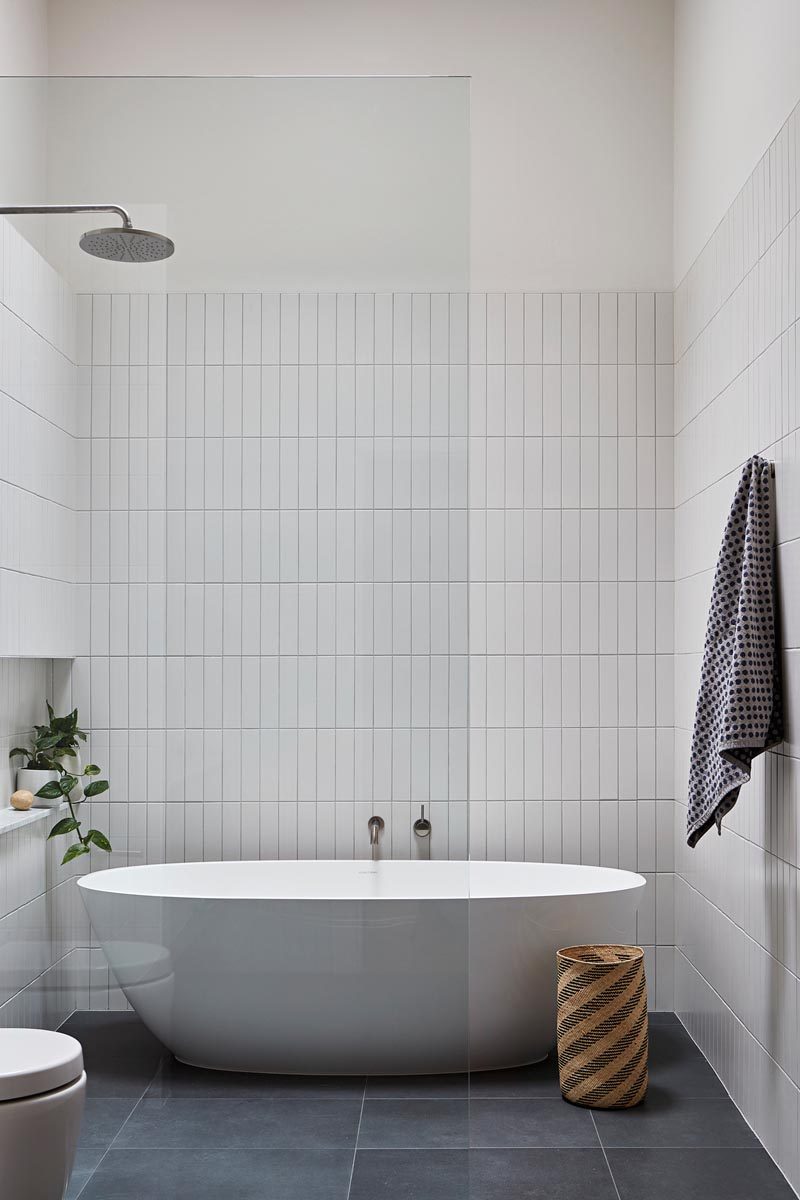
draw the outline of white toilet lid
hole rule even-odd
[[[0,1030],[0,1101],[31,1097],[65,1086],[79,1078],[83,1069],[82,1047],[78,1041],[70,1036],[49,1030],[8,1028]]]

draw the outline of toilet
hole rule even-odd
[[[78,1141],[86,1087],[82,1048],[76,1039],[61,1033],[38,1029],[0,1029],[0,1194],[14,1200],[62,1200],[68,1184]]]

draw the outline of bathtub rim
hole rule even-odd
[[[382,860],[374,864],[368,859],[250,859],[245,860],[150,864],[106,868],[78,877],[78,887],[83,891],[112,896],[167,900],[306,902],[400,902],[470,900],[481,901],[564,900],[592,895],[639,891],[648,885],[644,875],[627,869],[584,864],[478,860]],[[177,875],[196,873],[209,876],[241,873],[242,868],[276,867],[283,876],[302,876],[317,866],[331,868],[338,875],[363,878],[361,885],[339,890],[323,885],[279,889],[276,885],[238,893],[188,883],[180,889],[160,880],[168,872]],[[534,890],[532,885],[520,889],[519,877],[537,869],[554,878],[564,875],[564,885],[548,890]],[[518,886],[488,885],[485,878],[506,875]],[[442,875],[462,882],[460,887],[444,886]],[[575,880],[595,880],[595,886],[575,887]],[[438,870],[441,885],[433,888],[429,881]],[[142,886],[150,876],[150,887]]]

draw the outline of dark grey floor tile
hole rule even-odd
[[[137,1104],[137,1100],[97,1097],[89,1096],[86,1101],[82,1120],[79,1144],[79,1149],[106,1149],[117,1135]]]
[[[124,1098],[141,1096],[155,1074],[165,1051],[163,1046],[146,1028],[134,1012],[80,1012],[72,1015],[61,1027],[61,1031],[75,1037],[82,1044],[87,1080],[87,1095],[95,1097]]]
[[[470,1103],[470,1145],[475,1148],[599,1147],[590,1111],[569,1105],[560,1099],[472,1099]]]
[[[727,1095],[721,1082],[699,1049],[682,1026],[677,1023],[653,1026],[649,1032],[649,1051],[648,1066],[651,1083],[683,1100],[690,1098],[723,1098]]]
[[[358,1137],[358,1148],[371,1149],[375,1148],[462,1149],[468,1147],[468,1100],[438,1099],[367,1099],[364,1103]]]
[[[469,1200],[469,1173],[468,1152],[464,1150],[431,1150],[427,1151],[382,1149],[384,1150],[359,1150],[356,1155],[349,1200],[450,1200]]]
[[[621,1200],[745,1200],[794,1200],[794,1193],[775,1165],[763,1149],[646,1150],[608,1150],[609,1163]]]
[[[78,1200],[85,1188],[93,1172],[83,1172],[74,1170],[71,1176],[65,1195],[64,1200]]]
[[[364,1077],[350,1076],[343,1077],[263,1074],[219,1071],[188,1066],[179,1062],[170,1055],[165,1059],[147,1091],[147,1098],[184,1097],[188,1098],[263,1097],[303,1096],[324,1098],[362,1096],[366,1082]]]
[[[468,1200],[589,1200],[617,1200],[617,1194],[602,1149],[514,1149],[510,1150],[474,1150],[470,1152]]]
[[[370,1076],[367,1081],[366,1099],[377,1098],[396,1098],[425,1099],[442,1098],[451,1099],[468,1098],[469,1078],[466,1074],[445,1074],[447,1075],[399,1076]]]
[[[470,1078],[470,1097],[475,1098],[488,1097],[503,1098],[528,1098],[539,1097],[556,1098],[560,1097],[557,1056],[554,1051],[544,1062],[518,1068],[497,1071],[481,1072],[473,1072]]]
[[[655,1025],[667,1025],[665,1024],[679,1025],[680,1023],[676,1013],[669,1011],[651,1011],[649,1014],[649,1023],[651,1027]]]
[[[76,1155],[70,1180],[66,1194],[65,1200],[76,1200],[90,1177],[104,1156],[105,1150],[100,1148],[93,1149],[79,1149]]]
[[[301,1098],[277,1099],[235,1098],[191,1098],[143,1099],[117,1141],[119,1147],[203,1148],[212,1149],[245,1148],[306,1149],[354,1148],[361,1109],[361,1097],[330,1100]]]
[[[758,1147],[758,1140],[730,1100],[690,1100],[676,1099],[651,1089],[645,1101],[635,1108],[624,1110],[594,1110],[594,1117],[600,1140],[605,1147],[672,1148]]]
[[[81,1194],[80,1200],[218,1200],[223,1197],[227,1200],[346,1200],[353,1156],[351,1151],[209,1150],[153,1150],[144,1155],[138,1150],[115,1149],[110,1151]]]

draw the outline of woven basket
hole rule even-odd
[[[624,1108],[636,1106],[644,1099],[647,1088],[648,1023],[646,986],[643,951],[639,947],[615,945],[571,946],[558,951],[558,1013],[557,1040],[560,1086],[565,1099],[576,1104],[593,1108]]]

